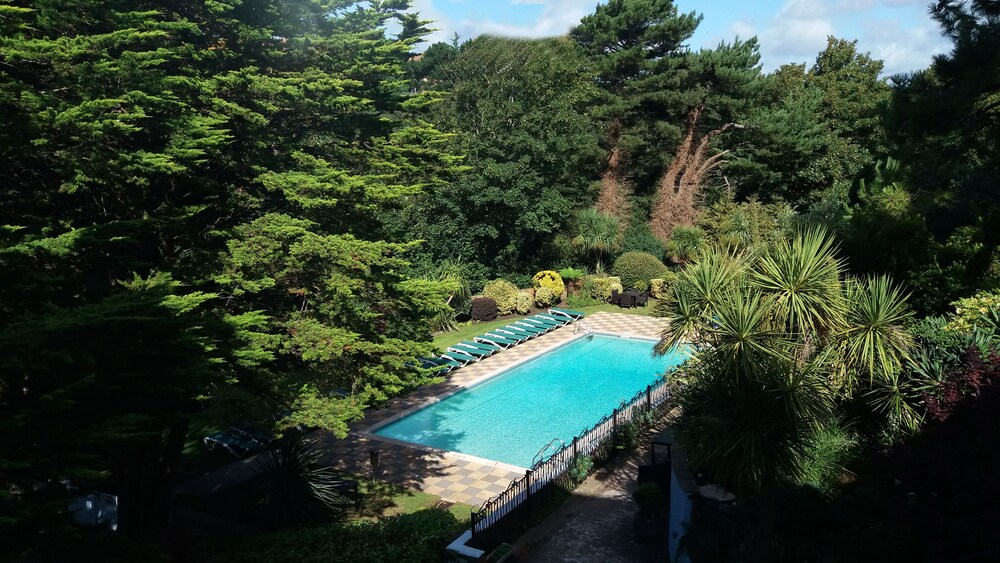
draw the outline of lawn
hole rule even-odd
[[[458,342],[465,340],[470,340],[474,337],[481,334],[517,321],[525,317],[519,316],[509,316],[502,319],[486,322],[472,322],[460,325],[457,331],[438,334],[434,336],[434,344],[442,350]],[[644,316],[651,316],[656,299],[649,299],[647,307],[624,308],[608,303],[603,303],[598,305],[578,308],[568,307],[568,308],[582,311],[589,315],[601,311]]]
[[[457,503],[446,506],[440,497],[381,481],[375,481],[355,475],[344,474],[348,478],[357,481],[363,497],[361,508],[358,512],[351,511],[348,516],[349,521],[375,520],[384,517],[402,514],[407,514],[430,508],[441,507],[452,513],[460,522],[466,523],[470,520],[471,512],[474,508],[470,505],[462,503]]]

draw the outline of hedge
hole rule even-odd
[[[619,277],[594,277],[589,279],[591,287],[591,297],[605,301],[610,299],[612,290],[617,290],[620,294],[623,290],[623,286]]]
[[[656,256],[643,252],[626,252],[619,257],[613,265],[612,272],[621,279],[622,287],[647,290],[651,279],[662,279],[668,269]]]
[[[493,298],[496,302],[499,315],[508,315],[516,312],[518,289],[514,284],[502,279],[497,279],[487,283],[484,287],[482,292],[483,296]]]
[[[650,292],[653,297],[658,299],[662,299],[673,291],[673,288],[677,281],[677,274],[668,270],[662,274],[662,278],[655,278],[650,280]]]
[[[535,291],[535,302],[538,307],[543,308],[549,307],[558,303],[561,296],[556,294],[553,290],[547,287],[541,287]]]
[[[537,289],[542,288],[548,288],[557,296],[561,296],[565,289],[565,284],[559,272],[549,270],[539,272],[532,278],[533,287]]]
[[[472,300],[470,316],[473,321],[491,321],[497,319],[498,310],[497,303],[493,298],[487,297],[477,297]]]
[[[517,296],[515,309],[517,314],[525,315],[530,312],[533,300],[530,294],[523,292],[519,292]]]

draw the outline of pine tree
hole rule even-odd
[[[343,434],[365,407],[430,379],[414,359],[430,349],[428,321],[446,297],[445,285],[406,278],[411,242],[386,240],[379,214],[428,188],[444,183],[458,161],[440,150],[444,136],[425,119],[434,95],[410,95],[404,66],[426,23],[403,14],[408,2],[273,1],[207,2],[42,0],[0,3],[0,107],[6,122],[0,133],[0,334],[0,476],[4,513],[24,516],[2,522],[2,542],[14,550],[32,529],[55,535],[56,527],[36,525],[57,515],[60,479],[120,494],[123,533],[147,538],[162,521],[162,507],[191,413],[206,409],[267,423],[283,413],[278,427],[306,424]],[[390,37],[385,26],[402,19],[404,32]]]

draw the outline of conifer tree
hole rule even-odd
[[[429,187],[443,183],[457,161],[440,150],[443,137],[424,117],[433,96],[410,95],[403,66],[426,27],[418,18],[402,15],[406,1],[256,0],[205,2],[37,0],[0,3],[0,180],[0,336],[0,500],[4,514],[0,541],[14,549],[26,530],[57,530],[36,523],[56,515],[59,479],[119,494],[123,533],[147,538],[162,521],[162,505],[191,414],[208,408],[264,423],[326,428],[341,436],[363,408],[430,379],[414,359],[429,350],[428,321],[446,296],[446,286],[405,277],[412,242],[387,240],[378,214]],[[393,38],[385,26],[401,18],[404,32]]]

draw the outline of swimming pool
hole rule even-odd
[[[463,390],[375,430],[376,435],[502,462],[520,467],[530,467],[538,451],[555,438],[568,442],[640,391],[658,380],[659,375],[680,364],[687,357],[678,350],[658,358],[652,356],[653,341],[601,335],[593,335],[580,338],[502,373],[481,384]]]

